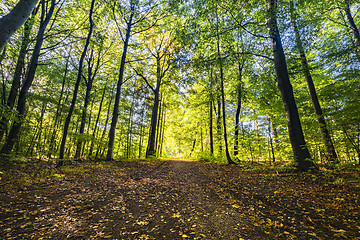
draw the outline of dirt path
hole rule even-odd
[[[84,163],[74,166],[65,167],[61,171],[51,170],[50,177],[34,176],[29,180],[19,183],[9,178],[2,179],[0,189],[0,239],[171,239],[360,239],[359,198],[359,185],[352,185],[323,183],[324,177],[320,176],[315,178],[311,175],[265,175],[243,172],[239,167],[206,164],[198,162],[173,160],[155,164],[145,163]]]

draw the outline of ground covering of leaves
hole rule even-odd
[[[359,171],[306,174],[282,174],[247,171],[237,166],[218,165],[192,161],[173,160],[158,162],[85,162],[73,164],[57,169],[46,162],[38,162],[0,166],[0,239],[360,239],[359,190]]]

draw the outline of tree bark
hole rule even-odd
[[[88,75],[86,83],[86,91],[84,101],[84,103],[82,111],[81,120],[79,132],[79,138],[77,144],[75,156],[75,160],[81,157],[81,151],[83,143],[82,135],[84,134],[85,127],[87,116],[88,107],[90,100],[90,94],[92,89],[94,77],[92,70],[93,70],[91,63],[93,60],[93,51],[91,51],[90,58],[88,61]]]
[[[54,123],[51,136],[49,145],[48,158],[51,158],[52,152],[54,148],[56,134],[60,116],[61,114],[61,104],[64,92],[66,80],[67,78],[68,69],[70,58],[70,52],[69,54],[66,61],[65,69],[62,84],[59,99],[57,104],[57,108],[56,110]]]
[[[239,80],[237,92],[238,92],[237,105],[237,107],[235,117],[235,126],[234,139],[235,137],[234,146],[234,156],[237,156],[238,154],[239,142],[239,134],[240,124],[239,126],[240,121],[240,117],[242,101],[242,71],[243,67],[239,62],[238,66],[239,72],[239,76],[238,78]]]
[[[351,13],[349,0],[347,0],[346,3],[346,7],[344,9],[347,19],[351,29],[352,29],[354,37],[354,44],[357,52],[358,51],[359,53],[360,49],[360,36],[359,31],[355,23]]]
[[[161,122],[162,106],[162,100],[160,95],[159,100],[159,104],[158,117],[157,121],[156,136],[155,146],[156,156],[159,157],[158,153],[159,139],[160,135],[159,137],[159,132],[161,128]]]
[[[0,51],[2,50],[6,43],[10,38],[27,20],[32,12],[38,1],[39,0],[20,0],[14,8],[5,16],[0,19]]]
[[[126,148],[126,157],[127,159],[131,158],[131,152],[132,132],[132,128],[133,122],[132,120],[135,102],[135,101],[134,97],[131,102],[130,110],[129,112],[128,129],[127,133]]]
[[[90,157],[92,156],[93,150],[96,134],[97,129],[100,118],[103,102],[106,91],[106,90],[105,86],[103,92],[101,99],[99,107],[99,109],[95,123],[94,129],[93,131],[90,145],[89,156]]]
[[[217,113],[216,117],[217,131],[217,140],[219,147],[219,154],[221,158],[222,152],[222,137],[221,120],[221,99],[220,101],[219,96],[217,96],[217,110],[216,108]]]
[[[79,61],[78,71],[76,83],[75,83],[73,95],[69,111],[64,124],[63,134],[61,143],[60,148],[60,152],[59,157],[60,161],[58,162],[58,166],[62,166],[64,157],[66,140],[70,123],[73,111],[74,111],[75,106],[77,98],[78,91],[80,84],[82,76],[83,64],[90,41],[93,30],[94,23],[92,18],[93,14],[94,4],[95,6],[95,0],[92,0],[90,9],[89,14],[89,19],[90,25],[83,51]]]
[[[277,11],[276,0],[268,0],[268,26],[273,49],[275,69],[277,77],[278,87],[281,93],[282,98],[285,111],[289,134],[291,144],[294,156],[294,165],[298,171],[306,171],[315,166],[315,165],[311,160],[311,156],[306,145],[298,111],[288,73],[285,55],[282,45],[281,39],[277,25],[276,13]]]
[[[150,132],[149,137],[148,146],[147,150],[146,155],[147,158],[151,156],[156,156],[155,144],[156,136],[156,129],[158,113],[159,105],[160,85],[159,78],[154,92],[154,104],[153,104],[151,120],[150,127]]]
[[[322,109],[319,102],[317,94],[312,77],[310,72],[310,68],[305,54],[296,21],[296,14],[294,8],[294,4],[292,1],[291,6],[290,15],[296,42],[297,48],[300,56],[302,68],[303,73],[307,82],[308,87],[310,95],[313,105],[319,126],[327,153],[327,157],[330,162],[338,163],[337,155],[329,133],[325,119],[323,115]]]
[[[126,57],[128,49],[129,42],[131,35],[132,22],[133,20],[134,13],[132,10],[132,12],[127,23],[125,40],[124,43],[119,73],[116,92],[114,105],[111,124],[109,132],[109,136],[108,149],[107,153],[106,160],[109,161],[113,160],[114,145],[115,137],[115,132],[118,119],[119,111],[119,105],[122,85],[123,83],[124,71],[125,69]]]
[[[213,109],[212,111],[213,105],[212,107],[213,100],[211,96],[209,103],[209,129],[210,145],[210,150],[212,155],[214,154],[214,150],[213,135]]]
[[[107,126],[109,121],[110,115],[111,106],[113,98],[111,97],[109,103],[106,115],[106,118],[103,130],[100,138],[101,140],[104,139],[106,132],[106,126]],[[97,149],[95,157],[97,159],[100,152],[100,156],[102,156],[103,152],[105,149],[106,148],[101,148],[101,141]],[[111,92],[111,95],[112,95],[114,91],[114,86]]]
[[[31,59],[29,68],[25,79],[22,87],[20,91],[18,100],[17,109],[16,109],[19,115],[19,118],[15,120],[11,128],[7,139],[0,152],[4,154],[9,154],[12,150],[14,145],[17,140],[23,120],[24,122],[25,115],[25,111],[27,96],[28,91],[33,82],[38,64],[40,53],[44,38],[44,34],[47,26],[51,18],[54,11],[55,5],[55,0],[51,0],[51,5],[46,15],[45,6],[45,0],[43,0],[42,5],[42,15],[40,27],[38,33],[34,50]]]
[[[228,162],[228,164],[235,164],[235,163],[231,158],[229,151],[227,135],[226,120],[225,100],[224,85],[223,63],[222,61],[220,49],[220,38],[218,30],[218,27],[217,30],[217,49],[219,61],[220,75],[220,85],[221,93],[222,109],[223,129],[224,138],[225,148],[226,157]]]
[[[32,27],[34,23],[34,19],[33,18],[28,20],[25,24],[24,29],[22,41],[17,61],[11,87],[8,98],[6,104],[7,109],[8,110],[10,115],[10,112],[13,108],[15,104],[16,99],[20,85],[22,72],[25,65],[25,58],[28,46],[29,46],[30,40],[30,34]],[[3,116],[0,121],[0,142],[4,134],[6,129],[9,122],[9,120],[8,116]],[[5,98],[5,93],[4,96]]]

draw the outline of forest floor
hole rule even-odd
[[[168,161],[108,162],[85,162],[69,164],[59,169],[47,162],[39,162],[7,165],[0,166],[0,239],[360,239],[360,191],[358,171],[343,172],[328,172],[295,174],[287,173],[264,173],[257,171],[245,171],[241,167],[172,159]]]

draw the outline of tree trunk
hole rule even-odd
[[[237,93],[238,91],[237,106],[235,117],[235,126],[234,139],[235,137],[234,146],[234,156],[237,156],[238,154],[239,142],[239,133],[240,125],[239,127],[241,109],[242,101],[242,71],[243,67],[239,62],[238,66],[239,72],[239,83]]]
[[[272,159],[272,161],[275,165],[275,157],[274,144],[273,137],[272,122],[271,117],[268,118],[269,124],[268,128],[269,132],[269,141],[271,149]],[[271,161],[270,164],[271,166]]]
[[[156,87],[154,94],[154,104],[153,104],[151,120],[150,127],[150,131],[148,145],[146,154],[146,158],[150,157],[151,156],[156,156],[155,146],[156,134],[157,117],[158,115],[159,103],[160,83],[159,78]]]
[[[217,114],[216,118],[217,124],[217,140],[219,147],[219,154],[221,158],[222,152],[222,140],[221,117],[221,103],[220,99],[217,99]]]
[[[212,155],[214,154],[214,150],[213,135],[213,109],[212,111],[213,105],[212,107],[213,100],[211,96],[209,103],[209,129],[210,145],[210,150]]]
[[[165,122],[166,119],[165,104],[164,102],[163,110],[162,123],[162,128],[160,142],[160,148],[159,150],[160,154],[159,154],[161,157],[162,153],[164,139],[165,125],[166,120]]]
[[[195,148],[196,142],[196,137],[193,142],[192,149],[189,155],[190,156],[191,156]]]
[[[126,58],[129,42],[131,35],[131,30],[133,17],[134,13],[132,12],[130,16],[129,21],[127,24],[125,40],[123,48],[122,56],[121,60],[119,73],[116,92],[114,105],[111,124],[109,132],[109,136],[108,149],[107,153],[106,160],[109,161],[113,160],[114,144],[115,136],[115,132],[118,119],[119,111],[119,106],[121,90],[123,82],[124,72],[125,68]]]
[[[156,156],[159,157],[158,152],[159,139],[160,135],[159,137],[159,132],[161,128],[161,122],[162,106],[162,100],[160,95],[159,100],[159,104],[158,117],[157,121],[156,136],[155,146]]]
[[[103,102],[106,91],[106,87],[104,87],[103,93],[101,99],[99,107],[99,109],[95,123],[95,124],[91,140],[90,148],[89,153],[89,157],[93,156],[92,155],[94,145],[96,134],[97,128],[100,118]]]
[[[296,19],[296,15],[293,2],[291,4],[291,14],[290,14],[297,47],[299,52],[302,68],[303,73],[307,82],[308,87],[310,95],[313,105],[317,118],[324,143],[326,148],[328,160],[335,163],[338,163],[338,158],[327,127],[325,119],[323,115],[322,109],[320,105],[310,70],[300,36],[297,26]]]
[[[45,8],[45,0],[43,0],[42,5],[42,15],[41,22],[37,37],[35,46],[30,63],[29,69],[28,71],[22,87],[19,94],[18,104],[16,109],[18,113],[19,117],[17,120],[15,120],[10,130],[9,134],[5,143],[0,153],[6,154],[10,153],[17,139],[23,121],[25,117],[25,110],[27,95],[29,89],[34,79],[36,70],[38,65],[38,61],[40,54],[41,49],[44,38],[44,34],[47,26],[51,18],[54,11],[55,5],[55,0],[51,0],[51,5],[49,10],[47,14]]]
[[[54,148],[56,134],[59,120],[61,113],[61,103],[64,92],[67,75],[68,71],[68,67],[70,58],[70,52],[69,54],[66,61],[65,70],[62,83],[59,100],[57,104],[57,108],[56,110],[54,123],[51,136],[49,145],[48,158],[51,158],[52,152]]]
[[[271,115],[270,114],[271,127],[272,133],[273,143],[276,144],[278,143],[278,137],[276,125],[274,119],[275,118]]]
[[[93,51],[91,51],[90,58],[88,61],[88,75],[86,83],[86,91],[85,95],[83,108],[82,111],[81,120],[79,132],[79,138],[77,144],[75,156],[75,160],[81,157],[81,151],[83,143],[83,136],[82,136],[84,133],[87,116],[88,107],[90,100],[90,94],[92,89],[93,81],[95,76],[93,76],[91,63],[93,58]]]
[[[354,44],[357,52],[358,51],[359,53],[360,49],[360,36],[359,31],[355,23],[350,10],[350,5],[349,0],[346,1],[346,6],[344,10],[349,24],[351,29],[352,29],[354,37]]]
[[[0,51],[2,50],[6,43],[10,38],[27,20],[32,12],[38,1],[39,0],[20,0],[17,4],[11,11],[11,12],[4,16],[0,19]]]
[[[225,148],[226,157],[228,162],[228,164],[235,164],[235,162],[231,159],[229,151],[227,135],[226,120],[225,100],[224,85],[223,62],[222,64],[222,62],[220,48],[220,37],[218,31],[217,34],[217,48],[219,61],[220,75],[220,83],[221,93],[222,109],[223,129],[224,138]]]
[[[140,132],[139,147],[139,158],[141,158],[142,146],[142,141],[145,133],[144,132],[145,126],[143,125],[143,121],[145,117],[146,113],[146,111],[147,110],[143,109],[142,114],[142,116],[140,124]]]
[[[106,118],[102,134],[100,138],[100,140],[104,139],[106,132],[108,123],[110,116],[111,105],[112,103],[113,98],[111,97],[109,102],[108,109],[106,114]],[[100,152],[100,156],[102,156],[103,153],[102,153],[105,148],[101,148],[101,141],[97,149],[95,157],[97,159]],[[114,87],[111,92],[112,94],[114,91]]]
[[[126,154],[126,158],[131,158],[131,146],[132,136],[131,138],[132,132],[132,124],[133,110],[135,102],[135,100],[133,97],[131,104],[129,113],[128,128],[127,135]]]
[[[60,159],[58,166],[62,166],[63,164],[62,158],[63,160],[64,158],[66,140],[70,123],[71,118],[75,107],[78,91],[80,84],[82,76],[83,64],[86,54],[90,41],[93,30],[94,23],[92,18],[95,1],[96,0],[92,0],[90,9],[89,14],[89,19],[90,25],[87,37],[82,54],[80,58],[79,63],[77,78],[74,89],[72,100],[69,111],[67,117],[65,121],[62,139],[60,149],[59,159]]]
[[[22,41],[18,57],[14,75],[11,87],[8,98],[6,104],[7,111],[9,111],[9,115],[14,106],[20,85],[22,72],[25,65],[25,58],[28,46],[29,46],[30,40],[30,33],[34,23],[34,18],[30,19],[25,23],[23,36]],[[0,142],[1,140],[7,127],[9,121],[9,117],[5,115],[1,118],[0,123]],[[5,98],[5,93],[4,96]]]
[[[294,156],[294,164],[298,171],[306,171],[315,166],[311,160],[311,156],[306,145],[298,111],[293,94],[293,89],[291,84],[289,78],[285,56],[279,32],[277,25],[276,12],[277,11],[276,0],[268,0],[268,24],[270,36],[272,41],[275,69],[277,77],[278,87],[281,93],[286,116],[290,140]]]

